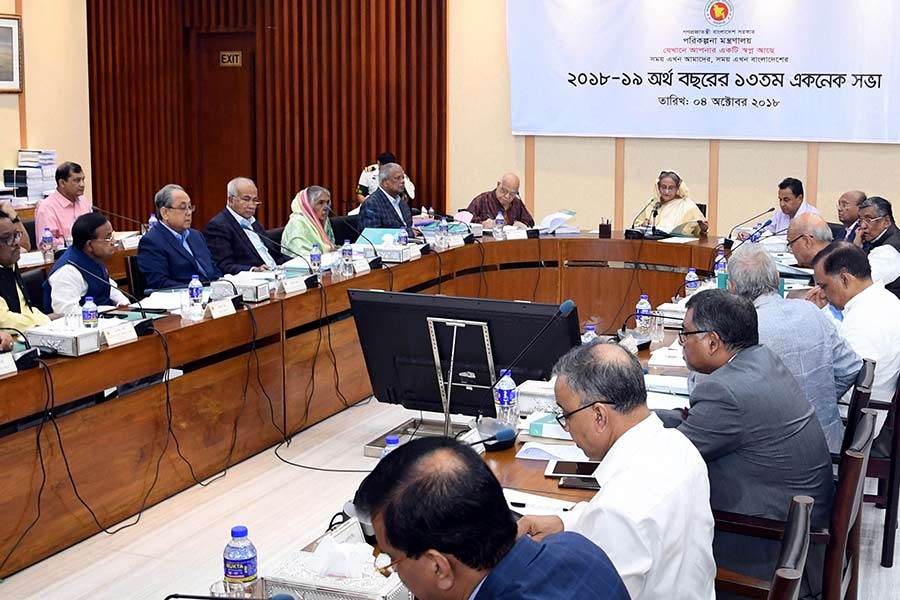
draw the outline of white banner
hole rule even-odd
[[[511,86],[512,130],[515,135],[539,135],[874,142],[900,143],[900,90],[898,84],[900,54],[895,39],[900,27],[900,3],[896,0],[508,0],[508,44]]]

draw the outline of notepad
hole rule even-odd
[[[552,444],[547,444],[536,442],[526,442],[516,454],[516,458],[531,460],[561,460],[581,462],[586,462],[590,460],[581,449],[574,445]]]

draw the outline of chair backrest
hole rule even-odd
[[[139,268],[136,254],[125,257],[125,264],[126,278],[130,292],[134,296],[139,300],[145,297],[146,282],[144,277]]]
[[[30,243],[33,250],[37,250],[37,241],[35,227],[35,222],[32,218],[28,220],[23,220],[22,222],[27,233],[29,237]]]
[[[857,425],[853,441],[843,455],[839,463],[837,483],[832,514],[830,533],[826,552],[823,582],[823,598],[827,600],[842,598],[844,590],[851,586],[859,586],[857,581],[848,582],[844,579],[853,576],[852,560],[848,559],[847,553],[859,550],[847,547],[853,530],[859,526],[859,518],[866,472],[875,431],[875,411],[866,409]]]
[[[280,245],[283,236],[284,226],[276,228],[270,229],[265,232],[266,236]]]
[[[838,223],[828,222],[829,229],[831,230],[834,240],[842,240],[845,231],[845,227],[842,223]]]
[[[863,363],[855,381],[854,389],[851,395],[846,426],[841,448],[841,455],[851,446],[858,423],[862,416],[862,411],[868,408],[874,377],[876,362],[870,359],[863,359]]]
[[[24,287],[25,293],[32,307],[37,309],[43,311],[44,307],[44,299],[43,284],[47,277],[46,271],[42,268],[35,268],[21,273],[22,283]]]
[[[792,501],[785,526],[783,540],[775,574],[772,578],[768,600],[796,600],[799,595],[802,576],[806,563],[810,537],[810,523],[814,500],[808,496],[795,496]]]
[[[706,217],[707,215],[707,205],[704,203],[696,203],[697,206],[703,216]]]
[[[335,242],[339,247],[343,242],[343,240],[348,239],[352,242],[356,241],[359,235],[357,232],[359,230],[358,226],[359,216],[357,215],[342,216],[332,217],[330,220],[335,238]]]

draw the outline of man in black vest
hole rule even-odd
[[[891,203],[882,197],[872,196],[859,205],[860,223],[858,229],[859,234],[863,243],[863,250],[867,253],[872,273],[872,280],[883,282],[888,290],[900,298],[900,232],[894,222]]]
[[[56,262],[48,278],[44,283],[44,302],[46,311],[61,314],[77,310],[84,301],[84,298],[90,296],[98,306],[105,305],[128,305],[128,299],[113,285],[104,263],[115,254],[117,248],[112,226],[102,213],[91,212],[77,217],[72,228],[73,246],[67,250]]]

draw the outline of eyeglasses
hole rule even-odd
[[[165,207],[171,210],[175,210],[189,212],[194,212],[196,208],[193,204],[190,204],[186,206],[176,207]]]
[[[678,339],[680,344],[684,345],[685,337],[687,336],[701,334],[710,333],[710,330],[695,330],[691,331],[681,330],[678,334]]]
[[[868,226],[870,226],[875,222],[881,220],[885,218],[885,216],[881,216],[872,218],[874,217],[861,218],[860,221]]]
[[[115,232],[114,232],[112,233],[111,233],[107,236],[103,238],[96,238],[88,241],[96,241],[110,243],[115,243]]]
[[[406,556],[397,559],[384,566],[378,566],[379,559],[382,555],[387,556],[376,549],[376,553],[374,558],[373,565],[374,571],[388,578],[392,573],[392,568],[407,558]]]
[[[518,197],[518,190],[509,190],[502,187],[499,187],[497,191],[497,195],[505,197],[508,196]]]
[[[246,195],[242,196],[232,196],[232,198],[238,199],[245,203],[257,205],[257,206],[262,204],[262,201],[259,200],[258,197],[254,197]]]
[[[807,236],[807,234],[801,234],[791,240],[788,240],[786,244],[787,248],[791,248],[793,243],[797,242],[800,239]]]
[[[10,236],[0,238],[0,242],[4,244],[9,247],[16,247],[19,243],[23,235],[21,231],[16,231]]]
[[[678,186],[672,185],[661,185],[661,183],[658,187],[660,191],[676,191],[678,188]]]
[[[559,424],[563,429],[567,430],[569,419],[575,414],[583,410],[587,409],[596,404],[604,404],[613,405],[614,403],[606,401],[597,400],[567,413],[563,411],[562,407],[557,406],[555,410],[555,418]]]

